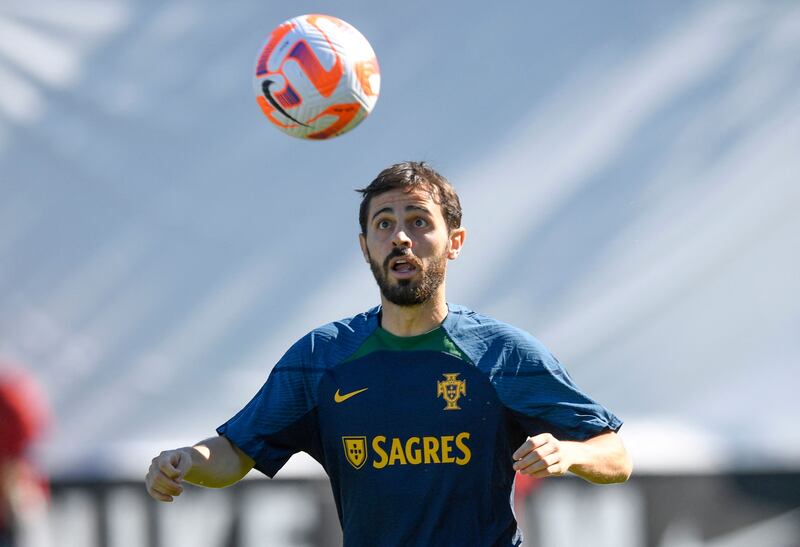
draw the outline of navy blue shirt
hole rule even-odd
[[[524,331],[453,304],[442,326],[418,337],[396,337],[379,327],[379,308],[316,329],[294,344],[273,369],[266,383],[245,408],[217,430],[253,459],[256,468],[271,477],[298,451],[306,451],[322,465],[330,478],[346,546],[519,545],[522,539],[513,514],[513,452],[531,435],[548,431],[561,440],[585,440],[602,432],[619,430],[623,422],[579,390],[559,363],[540,342]]]

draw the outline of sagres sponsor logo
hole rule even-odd
[[[378,435],[372,438],[370,442],[373,456],[371,463],[372,467],[376,469],[400,465],[453,464],[463,466],[469,463],[472,455],[468,443],[470,436],[470,432],[462,432],[456,435],[430,436],[414,436],[403,438]],[[356,469],[360,469],[368,458],[366,437],[342,437],[346,458]]]
[[[367,460],[367,442],[365,436],[348,436],[342,438],[346,460],[356,469],[361,469]]]
[[[445,380],[437,381],[437,397],[443,397],[446,403],[444,410],[460,410],[458,404],[458,400],[462,395],[466,395],[466,381],[457,379],[460,373],[443,373]]]

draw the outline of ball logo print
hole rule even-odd
[[[372,111],[378,99],[380,88],[380,70],[373,48],[360,32],[343,20],[328,15],[310,14],[296,17],[286,21],[273,30],[259,54],[255,68],[254,87],[257,102],[267,119],[280,130],[295,137],[320,140],[338,136],[354,128]]]

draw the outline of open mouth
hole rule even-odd
[[[417,268],[414,262],[408,259],[404,258],[398,258],[391,261],[389,269],[396,274],[401,277],[408,276],[415,274],[417,270]]]

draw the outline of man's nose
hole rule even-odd
[[[396,231],[393,240],[393,245],[397,246],[412,247],[412,242],[404,230],[401,228]]]

